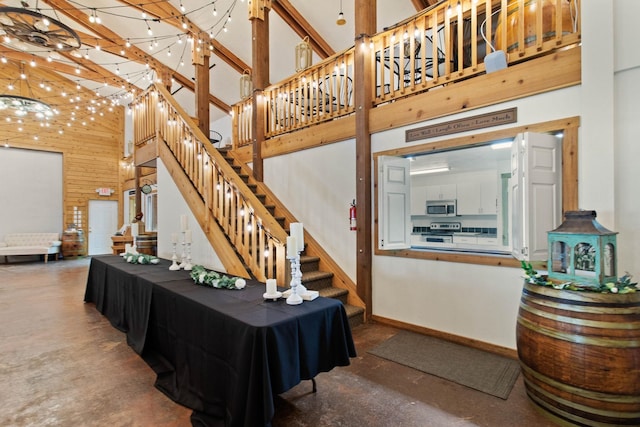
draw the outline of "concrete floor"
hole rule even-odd
[[[123,333],[113,328],[92,304],[84,304],[83,299],[89,259],[48,262],[25,262],[0,265],[0,426],[189,426],[191,410],[174,403],[153,387],[155,374],[127,344]],[[274,426],[530,426],[542,427],[554,425],[537,411],[526,396],[521,376],[506,401],[368,354],[367,350],[396,333],[395,329],[377,324],[365,324],[353,329],[358,355],[349,367],[335,369],[317,376],[318,393],[311,393],[311,382],[305,381],[277,398]]]

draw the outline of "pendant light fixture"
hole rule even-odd
[[[340,26],[346,24],[346,19],[345,21],[344,15],[342,11],[342,0],[340,0],[340,9],[337,20],[336,19],[336,24]]]
[[[247,68],[240,77],[240,96],[242,100],[245,100],[251,98],[253,94],[253,87],[252,78],[249,70]]]
[[[295,67],[296,73],[307,68],[311,65],[312,57],[312,51],[311,47],[309,43],[309,38],[307,35],[301,42],[296,45],[295,52]]]
[[[23,46],[28,45],[46,49],[50,51],[70,51],[79,48],[81,44],[80,38],[74,30],[62,23],[33,10],[10,7],[0,7],[0,34],[4,34],[5,39],[4,44],[9,44],[25,50],[29,50],[29,46]]]

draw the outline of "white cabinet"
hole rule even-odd
[[[457,184],[457,215],[497,215],[497,180],[493,181],[467,182]]]
[[[426,192],[427,200],[455,200],[457,196],[457,184],[444,184],[442,185],[431,185],[426,187]]]
[[[411,191],[411,215],[426,215],[427,186],[412,186]]]

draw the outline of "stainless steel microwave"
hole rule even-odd
[[[430,216],[446,217],[453,216],[457,216],[456,200],[439,200],[435,201],[426,201],[426,214]]]

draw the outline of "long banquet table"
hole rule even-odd
[[[269,426],[274,415],[274,398],[304,380],[313,379],[319,372],[326,372],[337,366],[346,366],[356,354],[346,313],[340,301],[320,297],[296,306],[289,306],[284,300],[268,301],[263,300],[264,284],[249,280],[243,290],[217,289],[195,285],[187,271],[169,271],[170,262],[162,259],[158,265],[129,264],[120,256],[92,256],[84,300],[92,303],[117,328],[126,333],[128,343],[157,373],[156,386],[173,400],[193,409],[192,423],[201,425],[213,420],[224,420],[226,426]]]

